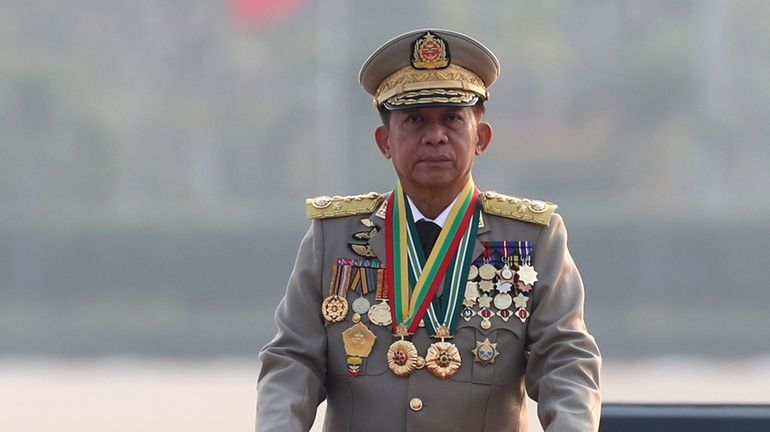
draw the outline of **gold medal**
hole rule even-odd
[[[499,354],[496,348],[497,343],[491,343],[487,337],[483,342],[476,341],[476,348],[472,350],[475,357],[473,361],[486,365],[494,363],[496,358]]]
[[[371,323],[380,326],[388,326],[392,323],[392,319],[390,307],[388,303],[384,299],[381,302],[374,305],[369,308],[367,315]]]
[[[480,307],[484,308],[488,308],[490,307],[493,300],[493,297],[490,296],[486,294],[484,294],[479,297],[478,302]]]
[[[526,308],[528,297],[524,295],[520,292],[513,300],[517,309],[524,308]]]
[[[325,299],[322,304],[322,314],[327,321],[334,322],[342,321],[346,315],[348,310],[348,304],[346,299],[335,294]]]
[[[489,263],[486,263],[479,268],[478,272],[481,279],[486,280],[492,280],[497,275],[497,271],[493,265]]]
[[[412,342],[401,339],[396,341],[390,345],[387,354],[387,359],[388,367],[398,376],[404,377],[409,375],[416,370],[421,363],[425,363],[424,359],[421,361],[416,348]]]
[[[330,322],[338,322],[343,320],[347,314],[348,308],[348,303],[345,297],[347,293],[347,285],[349,281],[350,272],[352,271],[350,266],[342,266],[335,264],[332,271],[329,295],[322,303],[321,310],[323,317]]]
[[[461,365],[461,357],[458,349],[453,343],[441,341],[431,344],[427,352],[425,360],[425,364],[428,370],[435,376],[442,379],[446,379],[454,375],[459,369]]]
[[[494,281],[490,280],[481,280],[479,283],[479,289],[484,292],[488,293],[492,291],[495,287]]]
[[[376,335],[363,324],[358,322],[346,330],[342,333],[343,341],[347,356],[368,357],[376,340]]]
[[[538,280],[537,278],[538,274],[532,266],[526,264],[522,264],[519,268],[517,272],[519,276],[519,280],[523,282],[524,284],[528,285],[532,285]]]

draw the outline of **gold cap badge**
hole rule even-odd
[[[440,37],[435,35],[429,31],[413,42],[411,64],[416,69],[438,69],[447,67],[450,62],[449,53],[446,42]]]

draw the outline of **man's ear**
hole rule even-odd
[[[477,131],[478,141],[476,145],[475,152],[476,155],[482,155],[487,149],[491,142],[493,135],[493,131],[491,126],[489,123],[482,121],[477,125]]]
[[[383,156],[387,159],[391,159],[390,147],[388,142],[389,130],[386,126],[381,125],[375,129],[374,135],[377,146]]]

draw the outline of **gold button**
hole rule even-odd
[[[423,403],[421,399],[417,398],[412,398],[409,403],[410,408],[414,411],[416,412],[420,411],[423,407]]]

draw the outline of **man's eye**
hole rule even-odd
[[[409,116],[406,118],[406,122],[409,123],[416,123],[420,121],[420,117],[418,116]]]
[[[448,114],[446,118],[447,118],[448,121],[457,121],[461,120],[461,116],[455,113],[451,113],[453,114]]]

